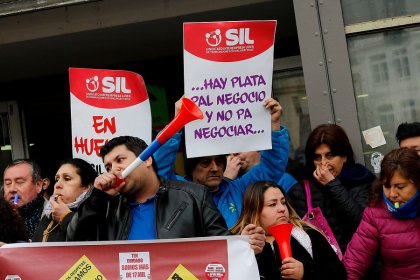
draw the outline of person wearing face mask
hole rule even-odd
[[[87,162],[78,158],[74,158],[62,162],[55,176],[54,192],[44,210],[43,216],[33,238],[33,242],[49,242],[66,241],[67,237],[67,228],[75,212],[91,187],[97,175],[95,169]]]
[[[404,279],[420,279],[420,190],[420,157],[414,149],[403,148],[391,151],[382,159],[380,176],[373,185],[373,194],[370,199],[369,206],[365,209],[362,220],[356,232],[348,245],[343,261],[346,267],[349,279],[360,279],[372,264],[374,256],[378,254],[382,260],[381,279],[391,279],[395,280]]]
[[[319,207],[327,220],[343,254],[347,245],[358,226],[362,217],[363,211],[367,204],[372,182],[376,179],[375,175],[362,165],[355,163],[353,152],[350,142],[346,133],[343,128],[335,124],[324,124],[315,128],[311,133],[308,138],[305,149],[306,164],[305,165],[306,179],[309,184],[313,208]],[[302,183],[293,187],[288,193],[291,202],[301,217],[305,215],[308,209],[304,185],[304,181]]]
[[[274,183],[269,181],[257,181],[249,186],[245,191],[243,201],[243,210],[238,220],[231,230],[234,234],[240,234],[241,230],[248,224],[252,223],[261,226],[266,232],[266,242],[261,254],[256,255],[257,262],[261,279],[267,280],[286,279],[332,279],[337,280],[342,279],[346,279],[346,273],[345,268],[323,234],[306,222],[302,221],[286,199],[284,192],[281,187]],[[281,259],[279,248],[275,239],[268,231],[269,227],[288,223],[293,224],[290,241],[292,257]]]

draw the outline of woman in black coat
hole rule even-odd
[[[362,217],[363,211],[367,204],[371,189],[371,185],[376,178],[367,168],[362,165],[355,163],[353,152],[350,142],[346,133],[340,126],[333,124],[323,124],[314,129],[309,136],[305,148],[306,168],[306,179],[310,187],[312,207],[319,207],[330,226],[343,254],[347,246],[358,226]],[[308,209],[304,183],[303,182],[292,187],[288,193],[289,198],[291,203],[301,217],[304,216]]]
[[[279,186],[272,182],[264,181],[259,181],[249,186],[244,193],[242,213],[237,222],[230,231],[238,235],[246,225],[251,223],[262,227],[266,232],[266,244],[262,253],[256,256],[261,279],[269,280],[282,279],[346,279],[346,272],[343,265],[323,234],[313,227],[300,219],[294,210],[286,200],[284,193]],[[292,250],[292,257],[281,259],[278,247],[274,237],[269,234],[268,228],[274,225],[292,223],[293,225],[290,242]]]
[[[71,220],[77,208],[83,200],[94,181],[97,176],[96,172],[90,164],[82,159],[74,158],[62,162],[55,176],[54,192],[44,210],[43,215],[33,238],[33,242],[51,242],[66,241],[67,233],[67,227]]]

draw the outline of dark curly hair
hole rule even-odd
[[[1,212],[0,219],[0,242],[9,243],[15,243],[19,241],[29,241],[25,225],[22,219],[17,211],[13,209],[12,205],[10,205],[2,196],[0,199],[0,214]]]
[[[373,183],[372,194],[369,201],[369,206],[374,206],[383,199],[383,185],[389,185],[390,181],[394,174],[398,171],[400,175],[414,182],[414,184],[418,189],[420,186],[420,157],[415,150],[406,148],[402,148],[398,149],[395,149],[385,155],[385,156],[381,163],[381,171],[378,179]]]

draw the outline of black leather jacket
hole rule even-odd
[[[188,182],[178,181],[161,181],[161,185],[157,194],[155,204],[155,223],[157,239],[180,238],[197,237],[230,235],[223,218],[216,207],[208,191],[204,186]],[[119,240],[127,240],[130,231],[132,222],[130,206],[126,197],[122,195],[113,197],[95,188],[93,188],[90,194],[81,204],[69,225],[67,231],[67,241]]]

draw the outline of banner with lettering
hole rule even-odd
[[[0,248],[0,279],[18,280],[23,279],[95,280],[111,279],[130,280],[162,279],[177,280],[189,280],[198,279],[208,280],[247,279],[252,280],[259,279],[259,275],[255,257],[249,245],[247,236],[229,236],[227,237],[215,237],[142,241],[77,242],[25,243],[8,244]]]
[[[71,107],[72,137],[72,143],[73,157],[81,158],[95,165],[97,172],[102,173],[105,171],[99,153],[101,147],[109,140],[115,137],[123,135],[135,136],[141,138],[149,145],[151,141],[151,111],[147,92],[143,78],[139,74],[127,71],[117,70],[89,69],[79,68],[69,68]]]
[[[271,148],[271,131],[270,112],[262,104],[263,100],[271,97],[274,45],[276,21],[268,21],[209,22],[193,23],[184,23],[184,65],[185,95],[193,100],[204,113],[204,121],[187,123],[185,131],[187,157],[192,157],[269,149]]]

